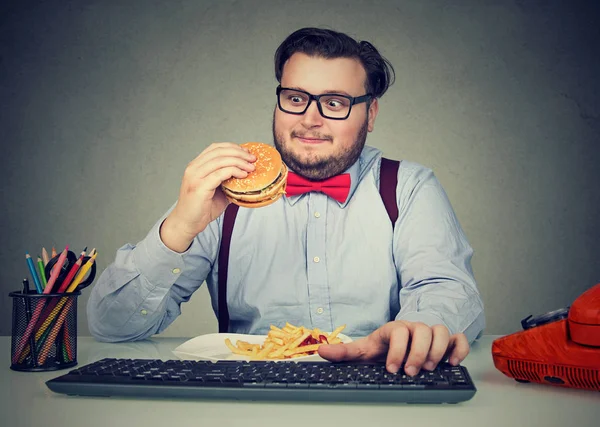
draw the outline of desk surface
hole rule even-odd
[[[45,386],[45,381],[68,372],[67,370],[44,373],[24,373],[10,370],[10,337],[0,337],[0,424],[11,427],[32,426],[83,426],[87,427],[126,426],[130,427],[229,426],[329,426],[333,420],[336,427],[393,425],[402,426],[541,426],[584,427],[600,425],[600,393],[535,384],[520,384],[496,370],[491,357],[491,346],[494,336],[486,336],[474,343],[470,354],[463,363],[469,371],[478,390],[472,400],[455,405],[411,405],[282,403],[119,398],[70,397],[53,393]],[[175,359],[170,351],[188,339],[184,338],[155,338],[141,342],[118,344],[100,343],[89,337],[80,337],[78,343],[78,358],[79,366],[107,357]]]

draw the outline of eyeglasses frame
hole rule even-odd
[[[297,89],[284,87],[278,84],[276,90],[278,106],[280,110],[286,113],[296,115],[301,115],[305,114],[313,100],[315,100],[317,105],[318,110],[322,117],[333,120],[346,120],[349,116],[352,110],[353,105],[365,102],[372,98],[372,95],[368,93],[358,97],[352,97],[348,95],[334,93],[330,93],[315,95],[305,91]],[[348,99],[350,103],[347,115],[344,117],[330,117],[325,115],[322,109],[322,106],[319,99],[326,96],[339,96]],[[280,98],[280,94],[283,90],[287,90],[302,93],[308,96],[308,102],[305,108],[302,112],[292,112],[284,109],[281,105]]]

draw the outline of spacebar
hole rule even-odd
[[[56,382],[81,383],[92,384],[142,384],[140,385],[149,384],[153,384],[151,385],[169,383],[160,379],[135,379],[125,376],[115,376],[105,375],[101,376],[91,375],[74,375],[70,376],[67,376],[53,380]]]
[[[137,386],[154,386],[197,387],[202,388],[206,387],[229,388],[242,388],[242,383],[233,381],[231,382],[224,382],[198,381],[194,380],[176,381],[171,381],[151,378],[147,379],[135,379],[130,377],[116,376],[72,375],[62,378],[57,381],[61,382],[95,384],[117,384]]]

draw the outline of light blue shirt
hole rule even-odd
[[[271,325],[283,326],[285,322],[328,331],[345,324],[344,334],[355,337],[367,335],[390,320],[399,319],[422,322],[428,325],[443,324],[453,333],[464,332],[471,343],[481,332],[485,324],[483,306],[470,265],[473,252],[461,228],[445,192],[431,170],[413,162],[403,161],[398,171],[397,201],[400,214],[393,229],[379,192],[379,171],[381,152],[373,147],[365,147],[358,161],[349,168],[351,187],[348,199],[343,204],[317,192],[281,199],[269,206],[256,209],[239,208],[231,240],[227,297],[230,319],[229,332],[265,335]],[[87,307],[89,328],[93,336],[102,341],[122,341],[143,339],[164,330],[181,314],[180,307],[206,279],[214,311],[218,316],[218,256],[223,216],[219,217],[197,236],[186,252],[176,253],[165,246],[159,235],[159,227],[173,206],[137,245],[127,244],[117,251],[115,260],[103,271],[92,290]]]

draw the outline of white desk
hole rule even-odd
[[[10,369],[10,337],[0,337],[0,425],[9,427],[34,426],[88,427],[103,426],[151,427],[208,426],[291,426],[315,427],[378,426],[527,426],[600,427],[600,393],[535,384],[523,384],[506,377],[494,368],[490,350],[494,336],[485,336],[473,345],[471,353],[463,363],[469,371],[478,390],[472,400],[455,405],[386,405],[283,403],[117,398],[71,397],[52,393],[44,382],[69,371],[65,370],[42,373],[17,372]],[[156,338],[142,342],[122,344],[99,343],[87,336],[78,340],[78,367],[106,357],[175,359],[171,350],[188,339],[184,338]]]

